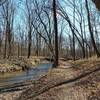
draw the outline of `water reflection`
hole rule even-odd
[[[24,72],[17,73],[13,73],[11,76],[11,77],[6,78],[2,78],[4,77],[5,74],[0,74],[0,77],[3,77],[1,78],[0,79],[0,86],[4,85],[2,84],[7,84],[16,83],[29,80],[35,80],[39,78],[40,76],[41,75],[47,73],[50,68],[52,68],[52,63],[44,63],[37,65],[36,68],[31,69]]]

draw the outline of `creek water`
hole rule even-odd
[[[52,63],[42,63],[38,65],[35,66],[37,67],[28,70],[24,72],[14,73],[12,74],[11,72],[11,77],[5,78],[4,79],[3,76],[6,74],[0,74],[0,77],[1,77],[3,78],[1,78],[0,79],[0,89],[5,87],[6,85],[19,83],[22,82],[32,80],[36,80],[40,78],[40,76],[46,74],[49,70],[50,69],[52,68]]]

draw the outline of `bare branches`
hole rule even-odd
[[[4,4],[7,0],[0,0],[0,6]]]

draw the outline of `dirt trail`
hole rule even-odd
[[[24,92],[22,93],[20,98],[16,99],[19,100],[17,99],[24,100],[28,100],[26,99],[31,100],[90,100],[92,98],[96,98],[94,99],[93,100],[97,99],[95,100],[100,100],[99,96],[97,95],[99,92],[100,81],[100,77],[97,76],[100,76],[100,71],[96,70],[96,72],[89,73],[89,75],[85,76],[82,74],[81,78],[80,76],[78,81],[77,79],[76,81],[76,78],[74,83],[69,83],[73,81],[74,81],[73,78],[77,76],[78,75],[79,75],[84,72],[84,70],[80,71],[75,69],[68,63],[63,62],[63,63],[60,64],[62,65],[58,67],[60,68],[54,69],[48,73],[48,75],[40,80],[37,84],[36,88],[32,87],[28,89]],[[72,79],[71,81],[68,80]],[[88,72],[87,70],[86,74]],[[99,66],[98,68],[100,68]],[[89,90],[88,88],[89,86]],[[84,83],[86,84],[83,84]]]

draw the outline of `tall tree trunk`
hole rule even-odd
[[[1,41],[0,43],[0,56],[1,54]]]
[[[39,34],[37,32],[36,37],[36,55],[38,58],[39,54]]]
[[[5,34],[5,40],[4,51],[4,58],[6,58],[6,54],[7,48],[7,31]]]
[[[18,54],[17,55],[19,59],[20,54],[20,50],[19,41],[18,43]]]
[[[31,35],[31,30],[28,35],[28,53],[27,58],[29,58],[31,54],[31,44],[32,40]]]
[[[89,11],[88,2],[89,1],[85,0],[86,4],[87,16],[88,14],[87,18],[88,16],[88,21],[89,29],[90,33],[93,46],[96,53],[97,57],[100,57],[100,53],[97,48],[94,37],[91,24]]]
[[[72,33],[73,37],[73,55],[72,53],[73,57],[74,62],[75,60],[75,34]],[[73,14],[73,23],[75,26],[75,0],[73,0],[74,7]]]
[[[11,41],[7,42],[9,43],[9,47],[8,54],[8,58],[12,57],[11,56]]]
[[[80,27],[82,36],[82,43],[83,47],[82,45],[82,51],[83,55],[82,56],[84,60],[85,56],[85,49],[84,40],[82,27],[82,23],[80,23]]]
[[[57,20],[56,7],[56,0],[53,0],[53,13],[54,21],[54,25],[55,39],[55,56],[54,63],[54,67],[57,67],[58,65],[59,56],[58,51],[58,29]]]
[[[83,10],[82,3],[80,4],[81,10],[81,14],[80,18],[81,16],[80,28],[82,36],[82,46],[83,44],[82,51],[83,55],[82,56],[84,60],[85,57],[85,48],[84,37],[85,31],[85,26],[82,26],[85,24],[84,20],[84,16],[82,16],[83,12]],[[84,32],[83,30],[84,29]],[[83,27],[84,27],[84,28],[83,28]]]
[[[10,30],[10,24],[8,27],[7,33],[8,33],[7,37],[8,35],[8,59],[11,55],[11,46],[12,34]]]

